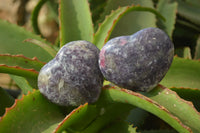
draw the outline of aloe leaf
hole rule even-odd
[[[196,46],[194,59],[200,59],[200,35],[197,40]]]
[[[145,121],[150,115],[148,112],[140,108],[133,108],[135,109],[131,110],[127,118],[126,117],[126,121],[132,124],[140,129],[140,128],[144,123]]]
[[[200,68],[200,61],[193,60],[180,58],[175,56],[171,66],[169,70],[162,81],[159,83],[169,88],[174,87],[178,87],[178,88],[182,87],[187,88],[196,88],[200,89]]]
[[[176,133],[176,131],[172,130],[166,130],[168,129],[164,130],[160,129],[162,130],[145,130],[140,133]]]
[[[133,127],[133,125],[129,125],[127,122],[122,121],[118,122],[115,122],[110,124],[98,133],[138,133],[136,131],[136,127]]]
[[[36,34],[41,34],[40,30],[38,26],[38,18],[39,12],[41,8],[46,2],[48,0],[40,0],[37,4],[33,10],[31,15],[31,19],[33,30]]]
[[[178,5],[177,2],[170,3],[169,0],[159,0],[157,7],[157,9],[166,19],[167,17],[166,21],[161,21],[163,20],[158,21],[158,26],[162,29],[172,38],[172,34],[175,27],[176,17],[177,9]]]
[[[5,73],[12,74],[25,77],[30,78],[37,79],[38,73],[36,70],[32,69],[28,69],[22,68],[18,66],[8,66],[3,64],[1,65],[0,63],[0,71],[1,73]]]
[[[188,101],[191,101],[196,109],[200,112],[200,100],[199,98],[200,94],[200,90],[198,89],[184,88],[177,88],[173,87],[175,88],[169,88],[174,91],[182,98]]]
[[[175,51],[175,55],[177,55],[179,57],[187,59],[192,59],[191,51],[190,47],[178,47],[180,48],[176,48]]]
[[[33,88],[30,84],[25,78],[18,76],[14,75],[10,75],[10,76],[15,82],[22,91],[21,95],[22,94],[26,94],[24,95],[28,94],[29,90],[31,93],[33,90]],[[36,85],[37,85],[36,81],[35,83],[34,81],[34,88],[35,86]]]
[[[36,58],[28,58],[22,55],[15,55],[3,54],[5,55],[0,55],[0,64],[5,64],[7,67],[7,71],[0,68],[0,71],[5,73],[7,72],[11,74],[20,75],[18,76],[11,76],[11,77],[20,88],[22,90],[22,94],[27,94],[28,91],[32,91],[32,88],[37,88],[37,78],[38,72],[39,72],[41,68],[45,63],[44,63],[40,61]],[[18,77],[20,76],[22,76],[26,77],[26,79],[22,77]],[[31,75],[27,75],[30,73],[31,73]],[[17,68],[15,67],[18,66]],[[8,70],[9,69],[10,67],[10,70]]]
[[[197,32],[200,32],[200,27],[189,22],[183,19],[178,19],[176,20],[177,24],[179,24],[185,27],[187,27]],[[187,29],[186,31],[188,31]],[[190,36],[192,36],[191,34]],[[183,33],[182,32],[182,34],[183,34]]]
[[[111,34],[111,38],[124,35],[130,35],[142,29],[149,27],[156,27],[156,20],[157,22],[155,15],[150,12],[144,12],[146,11],[141,12],[135,11],[136,12],[131,12],[122,17],[116,25]],[[152,0],[125,0],[127,1],[121,0],[108,0],[108,1],[105,8],[105,15],[109,15],[113,9],[114,10],[115,10],[120,7],[135,5],[139,5],[142,7],[148,7],[154,9],[154,4]],[[147,20],[149,21],[146,21]]]
[[[113,89],[109,89],[109,93],[112,100],[116,102],[116,101],[124,103],[128,103],[135,106],[139,107],[145,110],[150,112],[159,117],[169,124],[178,131],[181,132],[190,132],[190,129],[182,124],[178,119],[170,114],[165,108],[165,107],[160,105],[156,102],[148,98],[143,95],[141,95],[138,93],[133,92],[129,90],[123,89],[119,90]]]
[[[18,66],[8,66],[3,64],[1,65],[0,63],[0,73],[4,73],[11,74],[19,76],[22,76],[18,78],[19,77],[14,77],[13,80],[17,80],[14,82],[18,83],[23,82],[23,84],[27,84],[26,86],[28,90],[32,90],[31,88],[33,87],[36,88],[37,88],[37,80],[38,74],[39,72],[33,69],[30,69],[22,68]],[[22,85],[17,84],[21,87],[25,86],[21,84]],[[30,83],[32,87],[31,87],[30,89],[30,86],[29,85]],[[23,89],[22,87],[21,89]]]
[[[38,36],[28,31],[23,28],[13,24],[7,22],[2,20],[0,20],[0,54],[9,54],[14,55],[21,54],[27,57],[32,58],[36,56],[39,60],[46,62],[47,62],[52,59],[52,56],[46,51],[42,48],[29,42],[23,42],[24,40],[32,38],[33,39],[35,39],[47,44],[51,45],[50,43],[42,39]]]
[[[42,48],[48,52],[52,57],[52,58],[55,57],[55,56],[57,52],[54,48],[53,50],[53,46],[52,48],[51,45],[47,45],[47,44],[35,39],[26,39],[28,40],[24,40],[24,42],[29,42],[38,46]]]
[[[71,41],[80,40],[92,41],[93,37],[93,27],[91,15],[88,1],[86,0],[60,0],[60,4],[59,2],[60,8],[59,12],[60,14],[60,36],[61,46],[62,46]]]
[[[101,95],[98,101],[93,105],[91,105],[85,104],[74,110],[64,119],[62,123],[59,124],[55,132],[59,133],[63,131],[72,132],[80,132],[84,133],[93,132],[97,132],[106,126],[106,125],[120,117],[124,118],[130,110],[136,107],[138,107],[154,114],[159,117],[165,121],[178,131],[181,132],[190,132],[191,130],[187,126],[183,125],[179,119],[174,116],[167,110],[156,102],[141,94],[124,89],[117,89],[113,87],[104,87],[102,91]],[[80,124],[82,123],[83,125]]]
[[[53,128],[52,126],[59,123],[64,117],[64,116],[61,112],[60,107],[50,102],[45,98],[42,95],[39,91],[35,91],[31,93],[30,92],[27,96],[23,96],[23,98],[19,100],[16,100],[14,105],[10,108],[6,109],[6,113],[4,115],[0,120],[0,132],[3,133],[15,133],[13,132],[27,133],[27,131],[31,133],[35,133],[46,132],[50,127]]]
[[[109,16],[107,16],[103,23],[99,26],[99,28],[95,34],[93,42],[100,50],[103,46],[108,40],[115,26],[120,19],[126,14],[133,11],[145,11],[150,12],[162,18],[164,18],[154,9],[146,7],[136,6],[133,5],[133,6],[122,7],[117,9],[118,10],[113,11]]]
[[[179,118],[184,125],[186,125],[191,128],[193,132],[200,132],[200,113],[196,110],[191,102],[185,100],[180,98],[175,92],[160,85],[151,91],[152,92],[146,93],[142,93],[145,95],[154,100],[159,104],[163,106],[168,110],[175,116]]]
[[[194,6],[190,4],[188,4],[188,3],[181,0],[176,0],[178,3],[178,14],[191,22],[197,25],[200,25],[200,16],[199,11],[200,13],[200,8],[198,6]]]
[[[36,58],[28,58],[22,55],[15,55],[5,54],[1,55],[0,53],[0,64],[4,64],[8,66],[19,66],[23,68],[32,69],[30,68],[37,70],[35,71],[39,71],[41,68],[45,63],[44,63],[40,61]]]
[[[191,51],[189,47],[184,47],[183,56],[183,58],[188,59],[192,59]]]
[[[59,133],[65,130],[65,131],[72,132],[78,131],[84,133],[92,132],[96,132],[100,130],[103,127],[118,117],[122,117],[124,112],[129,112],[132,107],[123,104],[115,103],[110,103],[110,101],[105,100],[106,97],[102,96],[96,105],[88,105],[87,103],[83,105],[82,105],[75,109],[69,114],[66,117],[58,126],[55,131],[55,133]],[[123,110],[120,110],[116,108],[123,108]],[[95,124],[93,124],[94,122],[95,120]],[[84,120],[84,124],[83,122]]]
[[[0,116],[2,116],[5,112],[5,108],[8,107],[12,106],[12,105],[14,102],[14,98],[8,94],[5,90],[0,87]]]
[[[198,7],[200,7],[200,1],[198,0],[185,0],[185,2],[191,5]]]

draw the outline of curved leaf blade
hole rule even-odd
[[[52,56],[52,58],[55,57],[55,56],[57,52],[55,49],[54,50],[52,46],[47,44],[35,39],[27,39],[23,41],[25,42],[29,42],[42,48]]]
[[[142,133],[178,133],[176,131],[170,130],[146,130],[142,131]]]
[[[2,65],[0,63],[0,71],[1,73],[5,73],[12,74],[25,77],[35,79],[37,79],[38,73],[38,72],[33,69],[27,69],[16,66],[12,66]]]
[[[200,59],[200,36],[199,36],[196,43],[195,54],[194,59]]]
[[[197,26],[200,25],[200,16],[199,11],[200,13],[200,9],[197,5],[195,6],[181,0],[176,0],[178,3],[178,14],[188,20],[197,25]]]
[[[156,27],[156,20],[157,22],[155,15],[149,12],[140,12],[135,11],[137,12],[131,12],[127,14],[119,20],[119,21],[113,30],[113,31],[111,34],[111,38],[119,36],[130,35],[142,29],[149,27]],[[142,7],[147,7],[155,9],[154,8],[154,4],[152,0],[125,0],[127,1],[121,0],[108,0],[108,3],[106,4],[105,11],[105,15],[109,15],[112,10],[116,10],[119,6],[120,7],[135,5],[139,5]],[[147,20],[149,21],[146,21]]]
[[[118,103],[113,103],[107,100],[104,99],[106,98],[104,95],[100,97],[100,100],[98,100],[97,104],[93,105],[88,105],[87,103],[83,105],[82,105],[75,109],[69,114],[66,117],[58,126],[55,131],[55,133],[60,133],[65,130],[65,131],[72,132],[80,132],[84,133],[93,132],[97,132],[112,121],[120,117],[125,117],[122,115],[124,112],[128,113],[133,107],[129,106],[131,105],[126,105]],[[118,108],[123,108],[123,110],[119,110]]]
[[[93,32],[94,32],[91,15],[90,12],[89,4],[87,0],[60,0],[59,7],[60,5],[60,11],[59,9],[60,17],[60,36],[61,46],[62,46],[71,41],[80,40],[85,40],[91,42],[93,38]]]
[[[96,33],[95,34],[93,42],[100,50],[103,46],[108,40],[115,26],[120,19],[126,14],[132,11],[147,11],[152,13],[164,19],[157,11],[152,8],[137,6],[133,5],[131,6],[123,7],[119,8],[111,13],[104,21],[99,27]]]
[[[30,69],[34,69],[38,71],[41,69],[41,68],[45,63],[42,62],[37,59],[36,57],[31,59],[32,58],[28,58],[22,55],[16,55],[4,54],[0,54],[0,64],[4,64],[8,66],[18,66],[22,68]]]
[[[101,131],[99,132],[102,133],[138,133],[136,131],[136,127],[133,127],[133,125],[130,125],[126,122],[121,121],[119,122],[115,122],[108,125],[108,127],[106,127]]]
[[[19,100],[16,100],[14,105],[11,108],[7,109],[5,114],[0,120],[0,132],[8,133],[15,132],[26,133],[27,131],[31,133],[42,132],[43,132],[53,125],[57,124],[60,121],[64,118],[63,114],[60,113],[60,108],[56,105],[52,103],[51,103],[45,98],[42,95],[39,91],[34,91],[34,92],[27,95],[28,96],[23,96],[23,98]]]
[[[154,100],[171,112],[173,115],[178,117],[183,123],[191,128],[193,132],[200,132],[200,113],[196,110],[191,102],[185,100],[180,98],[175,92],[160,85],[148,93],[142,93],[144,94],[150,98]]]
[[[28,82],[27,79],[26,79],[23,77],[18,76],[14,75],[10,75],[10,76],[15,82],[21,90],[21,94],[24,95],[22,94],[26,95],[29,93],[27,92],[32,92],[33,91],[33,87],[36,88],[37,88],[37,81],[34,81],[32,85],[32,87],[29,82],[31,81]]]
[[[8,107],[12,106],[12,105],[14,102],[14,98],[8,94],[5,90],[0,87],[0,116],[2,116],[5,112],[5,108]]]
[[[135,92],[130,91],[130,90],[123,89],[119,90],[111,89],[110,90],[109,94],[113,101],[118,101],[124,103],[128,103],[132,105],[136,106],[145,110],[152,113],[153,114],[159,117],[169,124],[170,125],[175,129],[180,132],[191,132],[191,129],[183,124],[178,118],[173,116],[164,106],[160,105],[155,101],[151,100],[150,98],[146,97],[145,96]]]
[[[158,19],[158,26],[162,29],[172,38],[172,34],[175,27],[176,17],[177,9],[178,5],[177,2],[172,2],[174,3],[169,2],[169,0],[159,0],[157,7],[157,9],[166,19],[167,17],[166,21],[163,21]]]
[[[177,88],[173,87],[175,88],[169,88],[174,91],[183,99],[188,100],[186,101],[191,101],[197,110],[200,112],[200,98],[199,100],[200,93],[200,89],[183,88]]]
[[[174,87],[181,88],[179,87],[190,88],[196,88],[200,89],[200,68],[200,61],[193,60],[180,58],[175,56],[171,66],[169,70],[162,81],[159,83],[169,88]]]
[[[33,29],[33,30],[36,34],[40,34],[41,36],[41,34],[38,24],[38,18],[40,10],[44,4],[45,4],[47,0],[40,0],[35,7],[32,12],[31,17],[31,22]]]
[[[38,36],[28,31],[23,28],[13,24],[6,22],[7,21],[0,20],[0,54],[9,54],[14,55],[21,54],[27,57],[31,58],[36,57],[40,60],[46,62],[47,62],[52,59],[52,56],[46,51],[44,49],[29,42],[22,42],[25,40],[30,38],[40,40],[40,41],[50,45],[52,45],[46,41],[42,39]]]
[[[76,109],[70,114],[66,117],[64,121],[60,124],[55,132],[59,133],[64,130],[68,131],[72,131],[76,132],[76,131],[85,133],[92,132],[97,132],[104,127],[109,123],[113,121],[118,117],[120,116],[122,117],[124,113],[127,115],[128,112],[135,107],[138,107],[150,112],[159,117],[165,121],[178,131],[181,132],[191,132],[191,129],[183,124],[178,118],[174,116],[166,109],[162,106],[158,104],[158,103],[147,97],[138,93],[130,91],[131,90],[121,89],[112,88],[108,86],[103,89],[99,100],[93,105],[89,105],[87,104]],[[89,118],[90,125],[89,123],[83,125],[85,126],[80,129],[76,124],[75,121],[80,121],[77,123],[85,122],[87,119],[88,121],[87,116],[91,116]],[[97,113],[92,114],[93,111]]]

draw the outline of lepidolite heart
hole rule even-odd
[[[141,30],[134,34],[130,36],[122,36],[114,38],[108,41],[105,45],[100,52],[99,59],[99,63],[100,69],[106,79],[121,87],[132,90],[137,91],[149,91],[153,88],[160,82],[167,72],[172,62],[174,54],[174,46],[172,42],[166,33],[158,28],[148,28]]]
[[[89,42],[85,41],[74,41],[67,44],[60,49],[55,58],[45,65],[40,71],[38,78],[38,87],[41,93],[51,101],[57,104],[67,106],[71,105],[76,106],[83,104],[87,102],[90,103],[94,103],[98,98],[100,94],[103,83],[103,75],[102,75],[98,65],[98,57],[100,50],[96,46]]]

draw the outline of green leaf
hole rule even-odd
[[[35,79],[37,79],[38,73],[38,72],[33,69],[27,69],[16,66],[8,66],[3,64],[2,66],[0,63],[0,73],[6,73],[16,75],[25,77]]]
[[[139,128],[144,124],[145,120],[145,118],[146,120],[149,115],[150,115],[147,111],[140,109],[142,108],[133,108],[135,109],[131,110],[127,118],[126,117],[126,121],[130,123]]]
[[[33,90],[33,88],[28,81],[24,78],[19,76],[11,75],[10,76],[15,82],[22,91],[22,95],[23,94],[27,95],[29,91],[32,92]],[[34,85],[32,86],[36,87],[37,86],[37,82],[34,82]]]
[[[13,55],[5,54],[1,55],[0,53],[0,64],[4,64],[8,66],[18,66],[22,68],[31,69],[36,69],[34,70],[40,71],[41,67],[46,63],[44,63],[40,61],[36,58],[28,58],[22,55]]]
[[[159,0],[157,7],[157,9],[166,19],[166,21],[161,21],[163,20],[157,19],[159,20],[158,22],[158,26],[162,29],[172,38],[172,34],[175,27],[176,18],[177,8],[178,5],[177,2],[170,3],[169,0]]]
[[[60,0],[60,36],[61,46],[62,46],[71,41],[80,40],[92,41],[93,39],[93,27],[91,15],[88,1],[86,0]]]
[[[192,59],[191,51],[189,47],[184,47],[183,56],[183,58],[188,59]]]
[[[103,23],[99,26],[99,28],[95,34],[93,43],[94,43],[100,50],[103,46],[108,40],[115,26],[120,19],[125,15],[130,12],[135,11],[145,11],[153,13],[156,15],[157,15],[162,18],[162,16],[155,10],[151,8],[146,7],[136,6],[133,5],[133,6],[122,7],[117,9],[118,10],[113,11],[109,16],[107,16]]]
[[[200,132],[200,113],[196,110],[191,102],[185,101],[185,100],[180,98],[175,92],[160,85],[148,93],[142,93],[145,95],[154,100],[159,104],[163,106],[168,110],[175,116],[179,118],[184,125],[186,125],[191,128],[193,132]]]
[[[74,110],[64,119],[62,123],[59,124],[55,132],[59,133],[65,130],[66,131],[70,133],[73,132],[83,132],[81,133],[97,132],[106,126],[106,125],[115,120],[123,119],[127,116],[128,112],[135,107],[138,107],[147,111],[159,117],[165,121],[178,131],[181,132],[190,132],[191,130],[187,127],[182,124],[181,121],[174,116],[167,110],[156,102],[145,96],[135,92],[129,91],[131,90],[121,89],[117,89],[113,87],[104,87],[104,88],[99,99],[95,104],[91,105],[86,104]]]
[[[98,21],[103,12],[105,7],[107,3],[107,0],[89,0],[91,12],[92,12],[92,18],[95,29],[96,29],[97,26],[98,28]]]
[[[178,133],[176,131],[172,130],[146,130],[144,131],[140,132],[142,133]]]
[[[188,101],[191,101],[197,110],[200,112],[200,101],[199,97],[200,95],[200,90],[198,89],[184,88],[169,88],[174,91],[182,98]]]
[[[48,0],[40,0],[35,7],[32,12],[31,17],[31,24],[32,22],[33,31],[37,34],[41,34],[40,30],[38,26],[38,20],[39,12],[42,7],[47,1]]]
[[[83,105],[82,105],[75,109],[69,114],[66,117],[58,126],[56,129],[55,133],[59,133],[65,130],[68,132],[73,132],[78,131],[83,133],[94,132],[101,130],[101,128],[105,126],[111,122],[112,121],[119,117],[123,117],[123,113],[126,112],[126,113],[129,112],[132,107],[130,106],[118,103],[110,103],[110,101],[107,101],[105,96],[102,96],[96,105],[88,105],[87,103]],[[119,110],[118,108],[123,108],[123,110]]]
[[[142,29],[149,27],[156,27],[156,18],[153,13],[147,12],[131,12],[123,17],[116,26],[113,31],[111,35],[111,38],[124,35],[130,35]],[[125,0],[127,1],[121,0],[109,0],[105,9],[106,15],[111,14],[109,13],[113,10],[115,10],[119,7],[135,5],[139,5],[142,7],[148,7],[154,9],[154,5],[152,1],[153,0]]]
[[[29,42],[38,46],[42,48],[52,56],[52,58],[55,57],[55,56],[57,52],[52,46],[47,44],[35,39],[26,39],[28,40],[24,40],[24,42]]]
[[[188,21],[181,18],[177,18],[176,22],[178,22],[176,23],[183,26],[181,27],[186,27],[190,29],[190,30],[187,29],[185,29],[188,34],[188,31],[193,30],[193,32],[200,32],[200,27],[197,25],[195,25],[190,22],[188,22]],[[180,33],[183,34],[185,33]],[[192,36],[191,34],[190,36]]]
[[[5,114],[0,120],[0,132],[3,133],[28,133],[26,132],[33,133],[38,133],[45,132],[51,127],[56,124],[57,125],[64,117],[64,116],[61,112],[60,107],[50,102],[45,98],[42,95],[39,91],[33,91],[35,92],[28,94],[30,95],[25,96],[20,100],[16,100],[15,104],[10,108],[6,109],[6,113]]]
[[[27,57],[32,58],[36,56],[39,60],[47,62],[52,59],[52,56],[46,51],[42,48],[32,44],[33,43],[27,42],[23,42],[24,40],[32,38],[33,39],[35,39],[47,44],[51,45],[46,41],[42,39],[38,36],[28,31],[23,28],[13,24],[6,22],[7,21],[0,20],[0,54],[9,54],[14,55],[21,54]]]
[[[200,11],[200,7],[199,9],[200,6],[196,5],[196,6],[189,4],[188,3],[181,0],[176,0],[178,3],[178,14],[186,19],[191,22],[197,25],[200,25],[200,13],[199,15]]]
[[[22,94],[27,94],[28,91],[32,91],[32,88],[37,88],[37,78],[38,72],[39,72],[41,68],[45,63],[44,63],[40,61],[36,58],[32,58],[32,59],[26,57],[22,55],[15,55],[3,54],[5,55],[0,55],[0,64],[6,64],[8,70],[7,70],[0,68],[0,71],[6,73],[14,74],[19,76],[11,76],[11,77],[15,82],[21,89],[22,90]],[[20,76],[24,76],[22,77],[18,77]],[[23,77],[26,77],[26,79],[24,78]],[[19,67],[16,67],[17,66]],[[32,75],[29,75],[30,74]]]
[[[192,59],[191,51],[190,47],[178,47],[180,48],[176,48],[175,51],[175,55],[177,55],[179,57],[187,59]]]
[[[194,59],[200,59],[200,35],[197,40],[196,46]]]
[[[133,125],[129,125],[127,122],[119,121],[120,122],[115,122],[110,124],[101,131],[99,132],[102,133],[136,133],[136,128],[134,127],[133,129]]]
[[[171,66],[169,70],[162,81],[159,83],[169,88],[174,87],[181,88],[179,87],[190,88],[199,88],[200,90],[200,68],[200,61],[193,60],[180,58],[175,56]]]
[[[8,94],[5,90],[0,87],[0,116],[2,116],[5,112],[5,108],[7,107],[11,107],[9,106],[13,105],[14,101],[14,98]]]
[[[13,77],[13,80],[17,83],[19,87],[22,87],[21,89],[23,90],[23,87],[24,87],[28,87],[24,89],[33,90],[30,88],[34,87],[32,88],[37,88],[37,79],[39,72],[33,69],[30,69],[22,68],[18,66],[13,66],[1,65],[0,63],[0,73],[5,73],[14,75],[18,76],[22,76],[20,77]],[[22,82],[24,84],[21,84]],[[19,82],[20,84],[18,84]]]

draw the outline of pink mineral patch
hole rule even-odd
[[[104,56],[105,52],[105,49],[103,47],[100,53],[100,67],[105,68],[105,54]]]
[[[126,44],[127,42],[128,41],[124,39],[120,39],[120,45],[122,45],[122,46]]]

